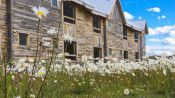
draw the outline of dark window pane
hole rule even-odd
[[[136,60],[139,59],[139,52],[135,52],[135,58]]]
[[[102,49],[100,48],[95,47],[94,50],[94,58],[101,58],[102,56]]]
[[[124,59],[128,59],[128,51],[124,51]]]
[[[94,47],[94,58],[102,58],[102,49],[97,47]],[[94,60],[95,63],[99,61],[100,60]]]
[[[128,33],[126,29],[124,29],[123,34],[123,39],[127,40]]]
[[[58,3],[57,0],[52,0],[52,6],[57,7],[58,7]]]
[[[100,29],[101,29],[101,18],[99,16],[93,15],[93,27]]]
[[[65,53],[69,53],[71,55],[76,55],[76,42],[73,42],[71,43],[67,41],[65,41],[64,44],[64,51]]]
[[[64,2],[64,8],[63,6],[64,10],[64,16],[71,17],[71,18],[75,18],[75,9],[74,5],[71,4],[71,2]]]
[[[27,44],[27,39],[28,35],[23,33],[19,33],[19,44],[22,45],[26,46]]]
[[[69,53],[69,56],[66,56],[67,59],[76,60],[76,50],[77,52],[76,46],[76,42],[71,42],[71,43],[67,41],[64,41],[64,51],[65,53]]]
[[[134,34],[135,42],[138,42],[138,32],[135,32]]]

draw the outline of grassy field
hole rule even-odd
[[[136,70],[131,73],[113,74],[108,74],[102,75],[97,73],[93,73],[87,72],[70,76],[65,73],[60,72],[56,73],[50,73],[41,92],[41,97],[39,98],[174,98],[175,94],[175,74],[167,71],[166,75],[163,74],[163,70],[152,71],[148,71],[146,75],[144,71]],[[24,98],[28,79],[29,78],[27,74],[23,75],[17,74],[15,75],[9,74],[8,79],[8,98],[13,98],[17,96],[21,96],[21,98]],[[32,81],[29,92],[29,98],[32,98],[32,95],[37,95],[38,90],[43,81],[42,82],[42,78],[34,78]],[[3,94],[2,90],[3,84],[0,85],[1,92],[0,90],[0,98],[3,98]],[[127,89],[129,90],[129,94],[125,94],[124,90],[125,90]],[[0,81],[1,84],[2,82],[3,81]]]

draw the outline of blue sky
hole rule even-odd
[[[161,55],[162,53],[166,53],[169,55],[171,55],[175,53],[175,0],[120,0],[126,19],[131,20],[146,20],[147,22],[150,34],[146,36],[147,54],[148,55]]]

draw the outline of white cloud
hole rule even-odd
[[[158,20],[163,19],[165,19],[167,17],[164,15],[160,16],[157,17]]]
[[[135,17],[131,14],[127,12],[124,12],[124,17],[125,15],[126,20],[133,20],[134,18]]]
[[[147,11],[152,12],[160,13],[161,9],[158,7],[155,7],[147,9]]]
[[[159,39],[149,39],[150,42],[161,42],[161,40]]]
[[[175,38],[171,37],[169,37],[164,39],[163,39],[162,43],[166,45],[175,45]]]
[[[173,55],[175,52],[175,46],[171,45],[167,46],[164,46],[166,47],[160,46],[148,46],[146,47],[147,55],[147,56],[160,55],[164,53],[167,53],[169,55]]]
[[[154,35],[163,34],[169,34],[170,36],[170,34],[174,36],[175,36],[175,25],[171,25],[173,26],[166,26],[153,28],[149,28],[149,31],[150,35]]]

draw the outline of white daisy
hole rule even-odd
[[[130,92],[129,89],[125,89],[124,92],[125,95],[129,95]]]
[[[46,8],[42,7],[38,6],[40,7],[34,7],[33,6],[32,11],[34,11],[34,12],[38,17],[39,18],[41,19],[42,18],[46,16],[47,16],[47,15],[49,12]]]

